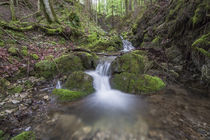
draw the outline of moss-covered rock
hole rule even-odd
[[[35,64],[35,66],[36,76],[41,77],[48,78],[52,78],[57,72],[56,66],[54,62],[50,60],[43,60]]]
[[[72,54],[66,54],[64,55],[59,57],[53,60],[53,58],[52,58],[48,60],[43,60],[35,64],[35,68],[36,74],[38,77],[51,78],[56,75],[60,73],[61,74],[66,74],[71,73],[75,71],[82,70],[84,70],[84,68],[81,60],[80,57],[77,56]]]
[[[98,60],[99,59],[97,55],[93,53],[82,52],[78,52],[74,54],[79,57],[81,60],[84,68],[87,69],[94,69],[96,67]]]
[[[152,92],[157,91],[165,87],[165,83],[159,78],[155,76],[145,75],[137,75],[133,73],[130,73],[124,72],[120,74],[115,74],[111,79],[111,84],[112,88],[120,90],[124,92],[136,94],[143,94]]]
[[[94,41],[89,43],[89,47],[92,51],[97,52],[112,51],[110,52],[122,50],[123,49],[122,42],[122,41],[119,36],[106,37],[105,39],[105,37],[101,37],[101,38],[97,36],[93,36],[97,39],[93,40],[93,37],[91,37],[91,40]]]
[[[78,72],[73,72],[68,78],[65,84],[65,87],[70,90],[83,92],[89,94],[94,92],[93,83],[93,78],[89,75],[81,71],[76,71]]]
[[[56,59],[55,60],[56,63],[60,73],[62,74],[66,74],[70,73],[74,71],[84,70],[84,68],[81,60],[80,57],[77,56],[72,54],[68,54],[64,55]]]
[[[57,96],[60,101],[72,101],[83,97],[89,94],[86,94],[88,93],[77,91],[73,91],[66,89],[54,89],[52,93]]]
[[[129,53],[128,53],[121,56],[117,58],[113,61],[111,65],[111,69],[112,73],[117,73],[126,72],[138,74],[143,74],[145,70],[145,67],[146,63],[150,63],[148,62],[148,58],[144,55],[144,52],[140,51],[134,51]]]
[[[9,53],[13,55],[17,55],[18,51],[18,48],[17,48],[13,46],[9,48],[8,51]]]
[[[11,140],[35,140],[35,134],[31,131],[26,131],[24,132],[23,132],[12,138]]]

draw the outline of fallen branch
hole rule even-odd
[[[0,6],[6,5],[10,5],[9,2],[2,2],[1,1]]]

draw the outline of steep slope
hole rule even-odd
[[[166,69],[171,69],[175,70],[175,72],[180,74],[181,79],[194,80],[198,80],[202,79],[205,83],[209,83],[210,79],[210,39],[210,1],[206,0],[195,0],[191,1],[187,0],[179,0],[166,3],[162,3],[151,7],[146,11],[141,19],[137,22],[137,26],[134,28],[132,30],[134,37],[132,41],[137,48],[152,50],[158,52],[160,52],[162,56],[166,57],[167,67]]]

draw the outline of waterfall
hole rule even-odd
[[[119,37],[122,39],[123,46],[123,50],[121,51],[126,52],[128,52],[134,49],[134,46],[133,48],[132,43],[127,40],[124,40],[122,36]]]
[[[58,79],[56,86],[56,89],[61,89],[61,83]]]
[[[106,59],[102,59],[98,65],[97,66],[95,71],[90,71],[86,73],[90,75],[93,77],[94,81],[94,83],[93,84],[96,91],[96,92],[100,93],[104,93],[111,90],[110,81],[109,83],[110,73],[110,68],[111,62],[116,58],[114,57],[107,57]]]

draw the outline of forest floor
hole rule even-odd
[[[0,130],[3,130],[9,137],[14,136],[23,131],[33,130],[37,135],[43,132],[39,125],[53,122],[49,116],[49,112],[60,105],[51,94],[52,89],[55,88],[56,80],[49,81],[41,78],[32,77],[27,77],[30,71],[33,71],[34,65],[37,62],[48,58],[49,56],[55,58],[60,56],[69,49],[76,47],[73,42],[67,41],[63,38],[59,36],[46,36],[46,34],[41,32],[27,32],[21,33],[8,30],[2,30],[3,34],[3,40],[5,41],[6,47],[2,48],[0,46],[0,73],[1,77],[11,77],[16,75],[18,71],[24,68],[28,70],[24,73],[26,77],[16,79],[14,83],[10,83],[11,88],[18,85],[24,85],[21,90],[21,93],[10,94],[4,95],[0,94]],[[147,122],[149,127],[149,131],[146,138],[150,140],[183,140],[187,139],[192,140],[210,140],[210,97],[207,93],[208,91],[197,89],[189,89],[184,86],[177,85],[173,83],[168,85],[165,89],[154,94],[146,96],[143,96],[143,100],[148,104],[148,111]],[[39,59],[34,59],[21,53],[23,46],[27,46],[28,54],[36,54]],[[15,53],[10,53],[6,50],[15,45],[19,50]],[[33,83],[32,86],[27,87],[27,82]],[[5,18],[9,12],[4,12]],[[36,137],[40,139],[39,135]]]

